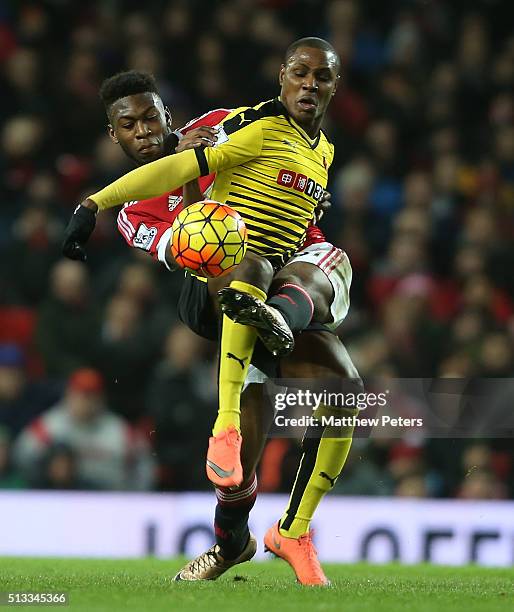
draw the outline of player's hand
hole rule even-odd
[[[315,210],[315,214],[316,222],[320,221],[324,214],[326,212],[330,209],[332,205],[330,200],[331,198],[331,193],[325,190],[320,200],[317,205]]]
[[[86,200],[76,208],[64,232],[64,239],[62,245],[62,253],[67,257],[74,260],[87,261],[87,255],[84,247],[95,227],[96,221],[96,204],[90,200]]]
[[[217,134],[218,130],[215,128],[207,126],[201,126],[201,127],[193,129],[186,133],[179,142],[175,150],[178,153],[185,150],[195,148],[202,146],[212,147],[216,142]]]

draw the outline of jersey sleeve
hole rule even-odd
[[[204,126],[213,127],[221,123],[232,111],[229,109],[218,109],[212,110],[200,116],[193,119],[182,127],[175,131],[179,138],[186,134],[192,130]]]
[[[240,129],[232,131],[232,127],[225,129],[224,123],[220,128],[216,145],[208,148],[196,149],[198,162],[200,167],[202,176],[212,173],[217,173],[221,171],[235,167],[257,157],[261,154],[263,141],[262,126],[261,121],[256,121]]]
[[[100,210],[104,210],[131,200],[139,200],[148,199],[159,195],[167,191],[172,191],[201,175],[199,165],[194,150],[187,150],[180,153],[168,156],[142,166],[126,174],[90,197],[97,205]]]
[[[89,198],[102,210],[133,200],[147,199],[175,189],[196,178],[237,166],[259,155],[262,148],[262,128],[259,121],[255,121],[229,134],[221,127],[215,147],[190,149],[149,163],[126,174]]]

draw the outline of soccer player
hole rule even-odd
[[[255,500],[255,468],[264,445],[265,432],[259,420],[260,398],[253,384],[245,393],[247,409],[243,414],[242,428],[246,435],[243,450],[243,463],[245,467],[245,482],[235,492],[217,488],[219,502],[216,511],[216,548],[206,553],[209,564],[199,557],[178,575],[183,579],[212,579],[233,565],[253,556],[247,525],[248,514]],[[352,437],[344,440],[306,438],[301,466],[288,510],[283,520],[284,528],[273,534],[276,541],[284,539],[278,556],[286,556],[303,584],[323,584],[327,582],[314,554],[302,554],[313,550],[308,536],[310,518],[321,498],[334,482],[320,476],[313,467],[322,459],[325,472],[335,477],[342,468]],[[111,125],[111,135],[137,163],[146,163],[165,154],[170,132],[166,113],[153,85],[146,82],[141,83],[134,79],[122,79],[105,90],[104,97]],[[279,286],[285,282],[305,284],[310,294],[316,296],[316,321],[338,324],[348,309],[348,293],[351,271],[343,253],[326,242],[314,226],[308,232],[312,243],[278,274],[275,281]],[[287,377],[325,375],[356,378],[357,374],[338,338],[325,330],[301,335],[292,356],[282,362],[282,373]],[[170,202],[168,195],[161,198],[161,213],[156,214],[156,202],[137,202],[120,213],[119,226],[129,244],[147,249],[162,261],[155,247],[170,242],[151,237],[156,225],[159,238],[169,229],[171,208],[180,196],[175,195]],[[65,246],[69,254],[84,256],[83,245],[91,232],[75,217],[70,225]],[[191,146],[211,143],[214,136],[213,129],[198,133]],[[94,226],[94,215],[89,208],[84,212],[80,206],[76,213],[87,215],[88,225]],[[205,283],[193,281],[192,285],[205,291]],[[278,298],[290,303],[290,296]],[[292,547],[293,556],[286,551]],[[209,121],[209,113],[202,120]]]
[[[339,81],[339,58],[330,44],[320,39],[309,39],[291,45],[280,73],[281,97],[250,108],[237,109],[224,118],[215,147],[190,150],[152,162],[127,174],[88,199],[101,209],[117,205],[131,198],[148,198],[178,187],[196,178],[216,172],[212,195],[213,199],[225,202],[242,214],[249,231],[248,253],[245,259],[228,277],[229,287],[265,302],[275,268],[281,267],[300,246],[317,205],[323,195],[334,150],[321,130],[321,122]],[[210,481],[222,486],[238,485],[242,482],[240,421],[240,392],[247,373],[257,335],[254,327],[240,325],[223,316],[221,340],[219,386],[219,411],[209,445],[207,468]],[[300,288],[290,288],[293,318],[299,314],[305,320],[298,323],[300,328],[308,323],[312,315],[312,303]],[[292,337],[286,322],[275,317],[275,332],[284,332],[285,348],[292,347]],[[226,287],[227,279],[213,279],[210,285],[218,289]]]
[[[140,166],[167,155],[203,144],[214,144],[217,129],[212,128],[230,112],[225,109],[216,109],[189,123],[180,130],[172,131],[172,121],[169,109],[163,104],[154,79],[151,75],[137,71],[126,71],[118,74],[104,81],[100,90],[100,97],[104,105],[108,120],[108,133],[114,143],[119,144],[128,157]],[[129,245],[146,251],[170,269],[178,268],[171,255],[170,243],[171,225],[183,206],[201,200],[207,196],[212,186],[214,174],[187,183],[176,190],[144,202],[132,201],[126,203],[118,216],[118,229]],[[86,260],[85,245],[95,226],[97,206],[90,207],[78,206],[66,230],[63,251],[68,258]]]

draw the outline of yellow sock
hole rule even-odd
[[[287,509],[280,521],[280,534],[286,537],[297,538],[304,534],[308,533],[313,515],[322,499],[328,491],[332,489],[345,464],[352,443],[353,427],[339,428],[326,428],[320,440],[314,439],[305,439],[303,443],[304,451]],[[320,407],[315,416],[334,414],[336,418],[345,416],[350,417],[356,415],[358,410],[345,410]]]
[[[236,323],[224,315],[222,325],[219,376],[219,406],[218,415],[213,428],[213,435],[217,435],[221,431],[231,425],[240,431],[240,398],[242,389],[248,370],[257,337],[257,333],[254,328]],[[265,302],[267,295],[257,287],[241,281],[231,281],[230,287],[249,294]]]

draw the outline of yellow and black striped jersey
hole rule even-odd
[[[249,238],[248,248],[261,255],[285,261],[302,243],[306,229],[313,217],[314,210],[327,184],[329,167],[333,158],[333,147],[322,131],[313,140],[289,115],[278,98],[255,106],[235,109],[222,122],[215,147],[190,150],[155,161],[131,172],[91,197],[101,209],[119,204],[130,199],[149,198],[174,189],[199,176],[217,172],[211,199],[226,203],[240,212],[248,228]]]

